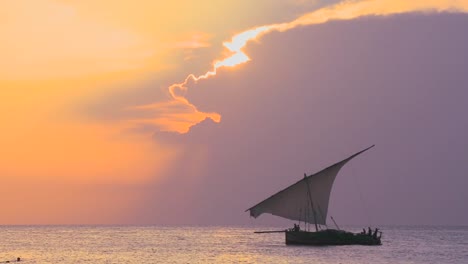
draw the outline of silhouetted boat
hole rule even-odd
[[[256,218],[262,214],[267,213],[288,219],[315,225],[315,232],[300,229],[299,225],[294,224],[294,228],[278,231],[259,231],[254,233],[272,233],[285,232],[285,244],[298,245],[381,245],[381,233],[376,228],[374,232],[368,227],[368,233],[365,229],[360,233],[356,233],[340,230],[338,226],[332,217],[331,218],[337,229],[329,229],[326,224],[327,215],[330,195],[333,183],[340,169],[349,161],[355,157],[373,147],[373,145],[317,173],[308,176],[304,173],[304,178],[292,185],[282,190],[247,210],[252,217]]]

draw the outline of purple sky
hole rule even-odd
[[[186,135],[155,133],[155,141],[182,147],[183,153],[169,170],[164,180],[138,190],[146,197],[140,208],[134,208],[134,215],[139,223],[180,224],[268,224],[281,222],[275,217],[265,216],[252,220],[244,210],[301,178],[304,172],[310,174],[374,143],[376,147],[347,164],[338,175],[333,188],[329,213],[341,224],[438,224],[461,225],[468,223],[468,213],[466,209],[468,178],[468,120],[466,116],[468,95],[468,34],[464,33],[468,25],[468,16],[459,14],[409,14],[380,18],[364,18],[352,21],[335,22],[267,35],[258,43],[251,44],[247,49],[252,61],[234,70],[227,70],[212,79],[190,86],[188,98],[203,111],[217,111],[223,116],[220,124],[207,120],[197,125]]]

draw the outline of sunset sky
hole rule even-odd
[[[337,178],[332,194],[330,214],[344,223],[419,224],[467,224],[468,218],[466,207],[468,179],[468,106],[468,0],[405,1],[401,0],[327,1],[322,0],[246,1],[183,0],[173,1],[76,1],[54,0],[17,1],[0,1],[0,193],[1,224],[277,224],[276,218],[264,216],[253,221],[244,210],[301,178],[304,172],[310,174],[374,143],[376,147],[345,166]]]

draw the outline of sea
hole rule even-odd
[[[253,234],[258,230],[278,230],[278,227],[254,227],[219,226],[207,227],[115,226],[0,226],[0,263],[16,263],[18,256],[21,263],[61,263],[65,264],[92,263],[219,263],[315,263],[319,264],[340,263],[383,263],[438,263],[454,263],[459,264],[468,263],[468,227],[397,226],[381,228],[383,232],[382,246],[323,246],[319,247],[303,246],[285,246],[283,233],[263,234]],[[351,231],[359,232],[361,229],[357,227],[346,227]]]

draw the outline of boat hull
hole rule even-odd
[[[286,245],[309,245],[316,246],[339,245],[381,245],[381,239],[371,236],[367,234],[357,234],[340,230],[327,229],[329,230],[322,230],[317,232],[297,231],[285,231]]]

